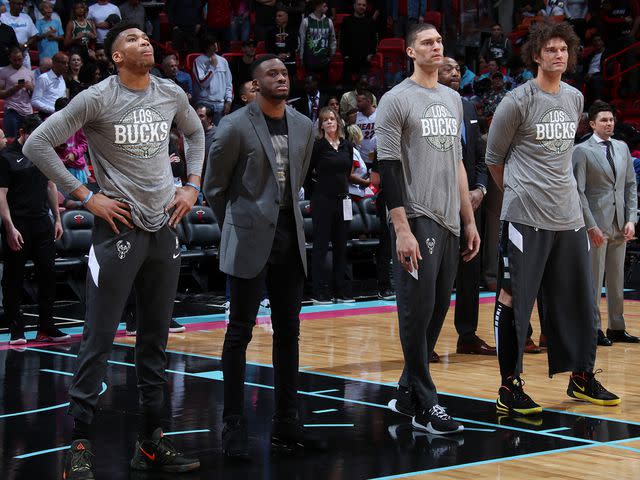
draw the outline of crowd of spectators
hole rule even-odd
[[[102,43],[109,28],[122,19],[136,23],[153,41],[158,63],[151,73],[178,83],[201,118],[209,145],[220,118],[252,101],[256,93],[249,74],[251,64],[260,54],[275,53],[287,66],[292,86],[289,103],[318,126],[320,113],[325,106],[334,112],[338,127],[352,147],[353,166],[348,173],[349,191],[356,201],[376,194],[380,186],[375,169],[376,147],[375,122],[377,101],[387,89],[411,74],[411,65],[403,60],[394,76],[375,74],[374,61],[380,39],[403,36],[411,25],[426,20],[426,2],[407,0],[171,0],[165,2],[133,0],[80,2],[73,0],[30,1],[26,0],[0,0],[0,97],[3,101],[3,127],[6,137],[15,138],[20,120],[35,112],[44,120],[67,100],[115,72],[113,64],[105,55]],[[640,2],[636,0],[612,0],[596,5],[584,0],[521,1],[514,6],[516,29],[506,33],[498,22],[492,25],[476,48],[459,48],[455,38],[445,38],[445,49],[459,67],[459,93],[475,105],[482,132],[486,132],[496,108],[507,92],[535,77],[519,57],[519,47],[526,36],[526,25],[543,17],[553,17],[553,21],[567,20],[573,25],[582,42],[578,68],[564,79],[586,93],[585,109],[596,99],[609,99],[611,86],[603,79],[603,62],[610,54],[637,41],[640,28]],[[60,149],[61,159],[74,173],[91,182],[89,155],[80,133]],[[178,164],[185,161],[179,131],[174,133],[172,164],[177,183],[184,181]],[[624,76],[621,90],[637,84],[637,69]],[[318,177],[313,172],[305,186],[305,198],[311,198]],[[632,50],[619,58],[623,67],[638,61]],[[632,152],[637,148],[637,132],[626,131]],[[329,79],[331,68],[337,61],[342,73]],[[74,199],[65,199],[69,206],[75,205]],[[387,290],[385,280],[379,290]]]

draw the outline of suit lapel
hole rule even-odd
[[[603,149],[595,139],[592,135],[588,141],[588,145],[596,159],[597,163],[606,175],[611,181],[615,183],[615,179],[614,174],[603,150]]]
[[[289,164],[289,170],[290,182],[294,199],[297,198],[297,180],[299,176],[300,168],[298,152],[303,148],[302,143],[302,135],[297,135],[297,132],[294,130],[296,123],[293,117],[293,110],[288,106],[285,111],[287,120],[288,130],[288,142]]]
[[[249,105],[249,117],[259,140],[262,145],[272,169],[274,175],[277,179],[277,166],[275,153],[264,115],[257,105],[257,102],[254,102]]]

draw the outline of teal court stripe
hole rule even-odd
[[[31,347],[26,347],[25,350],[29,351],[33,351],[35,352],[51,354],[68,357],[75,358],[77,357],[77,355],[53,350],[48,350],[39,348]]]
[[[570,430],[570,427],[559,427],[557,428],[549,429],[539,431],[542,433],[551,433],[559,431],[568,430]]]
[[[545,451],[519,455],[515,455],[510,457],[498,458],[489,460],[453,465],[446,467],[437,468],[429,470],[415,471],[396,475],[381,477],[377,477],[369,480],[388,480],[412,477],[418,475],[424,475],[428,474],[454,470],[470,467],[491,464],[520,459],[530,458],[552,454],[574,451],[588,448],[592,448],[596,445],[587,444],[589,445],[582,445]]]
[[[200,429],[198,430],[191,430],[181,431],[167,432],[163,432],[164,437],[165,436],[171,436],[182,435],[198,433],[207,433],[211,431],[208,429]]]
[[[70,445],[65,445],[65,446],[43,450],[16,456],[13,458],[19,459],[23,459],[54,452],[65,450],[70,448]]]
[[[314,394],[319,394],[328,393],[339,392],[339,390],[337,389],[329,389],[325,390],[322,390],[310,392],[307,393]]]
[[[107,362],[112,364],[124,366],[131,367],[135,367],[135,365],[131,363],[115,361],[113,360],[108,360]]]
[[[56,370],[48,369],[40,369],[40,371],[50,373],[59,374],[67,376],[73,376],[74,374],[70,372]]]
[[[329,409],[312,411],[313,414],[320,414],[333,412],[337,412],[338,410],[333,408],[331,409]]]
[[[472,428],[466,427],[465,426],[464,431],[470,431],[489,432],[493,432],[497,431],[495,429],[481,428]]]
[[[354,424],[304,424],[303,426],[306,428],[330,428],[337,427],[335,428],[342,427],[354,427]]]

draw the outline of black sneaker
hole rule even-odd
[[[54,327],[43,329],[38,330],[35,341],[40,342],[61,342],[69,340],[71,336]]]
[[[135,470],[178,473],[192,471],[200,467],[200,461],[196,458],[190,458],[186,457],[174,447],[167,437],[164,437],[161,428],[157,428],[153,433],[151,439],[136,442],[136,447],[134,455],[130,463],[131,468]]]
[[[496,408],[499,413],[511,415],[515,414],[524,416],[531,415],[537,415],[542,413],[542,407],[534,402],[523,390],[524,381],[517,377],[509,377],[509,385],[502,385],[499,390],[499,396],[496,402]]]
[[[324,295],[317,295],[317,296],[311,299],[314,305],[329,305],[333,304],[333,301],[328,296]]]
[[[16,329],[11,331],[9,344],[12,345],[23,345],[27,343],[24,331],[23,329]]]
[[[605,389],[598,380],[595,379],[595,374],[603,372],[599,369],[592,373],[590,372],[573,373],[571,374],[567,391],[567,395],[573,398],[602,406],[614,406],[620,404],[621,401],[619,397]]]
[[[415,411],[411,393],[409,389],[398,385],[396,392],[395,397],[388,402],[388,406],[392,411],[411,417],[415,416]]]
[[[386,289],[378,292],[378,299],[380,300],[391,301],[395,301],[396,299],[396,295],[394,291],[390,289]]]
[[[93,480],[94,478],[92,467],[92,459],[93,455],[91,451],[91,445],[89,441],[85,439],[78,439],[73,442],[66,454],[63,475],[63,480]]]
[[[275,449],[290,452],[294,450],[298,447],[306,449],[323,451],[327,449],[327,442],[323,439],[304,428],[298,420],[292,419],[278,419],[274,418],[272,423],[271,444]]]
[[[463,426],[448,415],[445,409],[439,405],[436,404],[428,410],[424,410],[413,417],[412,422],[413,427],[418,430],[425,431],[432,434],[439,435],[443,435],[461,432],[465,429]]]
[[[186,327],[176,321],[177,320],[172,319],[170,324],[169,331],[171,333],[180,333],[186,331]]]
[[[355,299],[351,297],[349,297],[345,295],[340,295],[342,296],[337,296],[335,299],[336,303],[355,303]]]
[[[224,420],[224,425],[222,433],[222,442],[223,454],[230,459],[249,460],[248,436],[246,417],[234,416]]]

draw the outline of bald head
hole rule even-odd
[[[450,57],[444,57],[442,65],[438,69],[438,82],[453,89],[453,90],[458,91],[460,86],[460,67],[456,61],[456,60]]]

